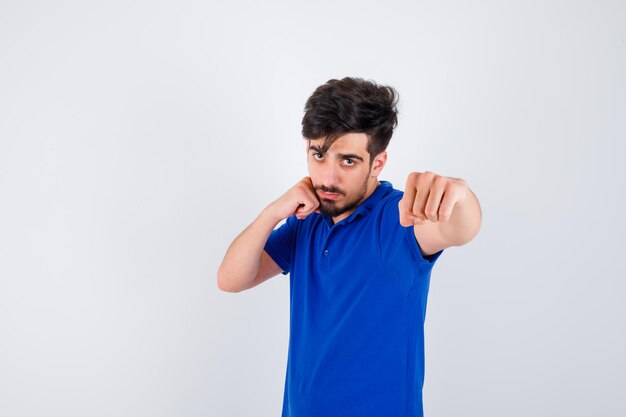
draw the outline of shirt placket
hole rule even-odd
[[[323,243],[321,251],[318,255],[318,259],[321,270],[324,271],[328,270],[331,266],[331,260],[334,255],[333,239],[333,235],[336,233],[338,228],[343,226],[343,223],[338,223],[330,228],[326,236],[323,240]]]

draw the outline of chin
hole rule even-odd
[[[320,205],[319,209],[321,213],[322,214],[328,217],[335,217],[345,212],[344,208],[342,207],[338,207],[336,204],[323,201]]]

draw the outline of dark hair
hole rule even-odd
[[[394,88],[387,86],[379,85],[372,81],[368,81],[358,78],[346,77],[340,80],[332,79],[317,88],[307,101],[304,109],[305,113],[302,122],[302,134],[305,139],[314,139],[325,138],[323,149],[325,151],[341,136],[348,133],[364,133],[368,135],[368,141],[367,150],[370,155],[370,164],[375,156],[386,149],[397,124],[397,110],[398,94]]]

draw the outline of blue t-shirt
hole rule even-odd
[[[427,257],[422,256],[412,227],[403,227],[399,221],[398,203],[404,194],[388,182],[382,181],[375,191],[348,217],[334,225],[329,217],[314,212],[302,221],[293,216],[272,232],[264,248],[285,273],[290,273],[290,335],[282,417],[422,417],[422,391],[424,375],[424,346],[423,331],[431,269],[443,250]]]

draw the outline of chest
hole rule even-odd
[[[403,297],[408,289],[408,281],[397,276],[390,276],[381,255],[380,235],[375,222],[369,222],[365,219],[360,219],[350,224],[338,224],[332,227],[325,225],[309,230],[298,238],[293,261],[294,268],[291,275],[292,295],[301,299],[350,303],[355,300],[373,300],[382,297],[395,299]]]

